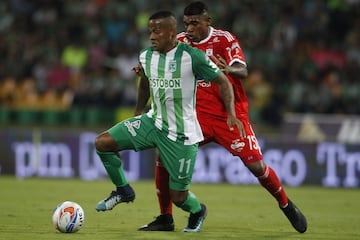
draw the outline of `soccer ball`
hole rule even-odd
[[[52,221],[54,226],[57,231],[64,233],[73,233],[79,231],[83,226],[85,218],[84,210],[82,208],[78,203],[71,201],[66,201],[62,203],[61,203],[54,209],[52,217]]]

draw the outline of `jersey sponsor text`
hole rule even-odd
[[[155,78],[150,78],[149,81],[152,88],[158,88],[165,89],[169,88],[174,89],[180,89],[181,87],[181,82],[179,78],[175,79],[156,78]]]

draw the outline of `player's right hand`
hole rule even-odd
[[[245,138],[246,136],[246,132],[243,124],[239,119],[234,116],[230,114],[228,116],[227,123],[229,127],[230,131],[234,131],[234,126],[236,126],[239,132],[241,139]]]
[[[143,74],[142,68],[140,64],[138,64],[138,65],[132,68],[132,72],[133,70],[137,76],[142,77],[144,76],[144,72]]]

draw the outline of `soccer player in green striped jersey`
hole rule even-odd
[[[136,116],[123,121],[97,136],[95,143],[96,150],[109,176],[116,188],[108,197],[97,204],[96,210],[101,211],[110,210],[119,203],[133,201],[136,195],[125,177],[118,152],[127,149],[133,149],[137,151],[150,148],[157,148],[163,163],[170,175],[169,182],[171,200],[178,207],[190,214],[187,226],[182,231],[187,232],[200,232],[206,213],[206,206],[198,200],[196,196],[189,191],[192,176],[199,142],[203,139],[202,132],[197,119],[195,108],[197,79],[202,79],[218,84],[225,107],[228,113],[227,123],[230,129],[237,127],[241,135],[243,131],[243,124],[235,117],[233,88],[225,76],[215,64],[200,50],[193,48],[186,44],[177,41],[177,24],[174,15],[168,11],[161,11],[150,16],[148,26],[151,46],[142,50],[139,55],[139,66],[133,69],[140,77],[140,83],[138,93],[138,100],[136,108]],[[143,113],[147,102],[151,98],[151,108],[147,113]]]

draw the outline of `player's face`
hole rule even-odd
[[[172,43],[172,32],[170,31],[169,24],[164,21],[168,21],[165,19],[153,19],[149,21],[148,27],[149,33],[149,37],[153,50],[160,51],[158,52],[165,53],[168,49],[169,47]]]
[[[186,33],[188,38],[192,40],[194,42],[199,42],[207,37],[209,33],[210,20],[209,16],[205,14],[200,14],[202,15],[192,15],[188,16],[184,15],[183,20]]]

